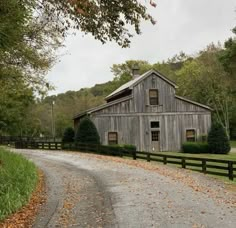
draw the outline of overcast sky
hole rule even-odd
[[[80,32],[75,36],[71,35],[66,39],[65,46],[60,52],[64,54],[49,73],[47,78],[57,88],[49,94],[56,94],[72,90],[78,90],[84,87],[90,87],[96,84],[106,82],[114,78],[109,68],[114,64],[119,64],[131,59],[146,60],[153,63],[167,59],[182,51],[188,54],[194,54],[205,47],[212,42],[223,42],[232,35],[231,29],[236,25],[236,0],[154,0],[157,4],[157,8],[152,8],[148,10],[158,22],[154,27],[151,23],[142,23],[142,34],[132,39],[131,47],[127,49],[123,49],[114,43],[108,43],[104,45],[94,39],[90,36],[83,36]],[[149,0],[143,0],[144,3],[148,4]]]

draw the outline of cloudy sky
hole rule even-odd
[[[66,39],[65,46],[60,52],[60,60],[48,74],[48,79],[57,88],[49,94],[56,94],[65,92],[69,90],[78,90],[84,87],[90,87],[96,84],[112,80],[113,76],[109,68],[114,64],[119,64],[131,59],[147,60],[152,63],[165,60],[182,51],[188,54],[193,54],[204,48],[208,44],[212,42],[223,42],[232,35],[231,29],[236,25],[236,0],[154,0],[157,4],[157,8],[149,8],[149,11],[157,21],[157,24],[154,26],[146,22],[142,23],[142,35],[136,36],[132,39],[131,47],[127,49],[123,49],[114,43],[108,43],[104,45],[94,39],[90,36],[79,33],[75,36],[71,35]],[[149,0],[141,0],[148,6]]]

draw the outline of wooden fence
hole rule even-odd
[[[205,158],[201,158],[182,156],[167,155],[159,153],[155,153],[143,152],[132,150],[120,147],[99,145],[77,144],[72,143],[70,144],[65,144],[61,142],[15,142],[15,148],[35,149],[64,150],[82,151],[114,156],[123,156],[132,157],[134,160],[139,159],[145,160],[148,162],[154,161],[156,162],[160,162],[164,164],[173,164],[178,165],[183,168],[191,169],[200,171],[206,174],[206,173],[216,175],[229,177],[230,180],[233,180],[236,176],[236,161],[228,160],[215,159]]]
[[[35,141],[29,142],[31,141],[18,141],[16,142],[15,143],[15,148],[22,149],[40,149],[57,150],[61,150],[62,148],[62,142],[42,142],[38,141],[40,142]]]
[[[0,136],[0,144],[5,145],[10,144],[21,141],[26,142],[53,142],[51,141],[61,142],[61,138],[55,138],[55,140],[51,137],[38,137],[22,136]]]

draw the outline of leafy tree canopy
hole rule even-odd
[[[103,43],[113,40],[123,47],[127,47],[130,43],[130,39],[133,35],[127,27],[127,25],[131,26],[137,34],[141,34],[140,27],[141,20],[148,20],[155,25],[155,21],[151,15],[147,13],[147,9],[145,5],[145,1],[133,0],[58,0],[36,0],[36,5],[35,7],[45,13],[48,21],[57,21],[56,29],[65,35],[67,30],[71,28],[78,29],[86,34],[90,34]],[[151,0],[151,5],[155,7],[156,5]]]
[[[234,33],[234,37],[229,38],[225,43],[225,50],[223,50],[220,57],[220,61],[221,61],[226,71],[230,73],[233,77],[236,82],[236,27],[231,31]]]
[[[25,119],[27,107],[34,102],[34,94],[45,95],[48,89],[50,88],[44,76],[55,60],[55,50],[61,45],[62,37],[54,28],[54,24],[51,22],[45,23],[44,20],[45,16],[36,10],[36,2],[32,0],[2,0],[0,3],[0,84],[0,109],[1,107],[0,120],[1,124],[0,129],[1,132],[11,132],[15,128],[14,134],[20,134],[22,122]]]

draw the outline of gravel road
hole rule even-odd
[[[46,176],[48,200],[41,210],[33,227],[39,228],[46,227],[123,227],[121,228],[174,227],[183,228],[188,227],[198,228],[203,227],[236,228],[236,197],[235,192],[228,190],[225,185],[219,182],[200,174],[176,168],[169,168],[162,165],[117,158],[96,155],[77,153],[68,153],[59,151],[21,150],[16,150],[35,162],[44,172]]]

